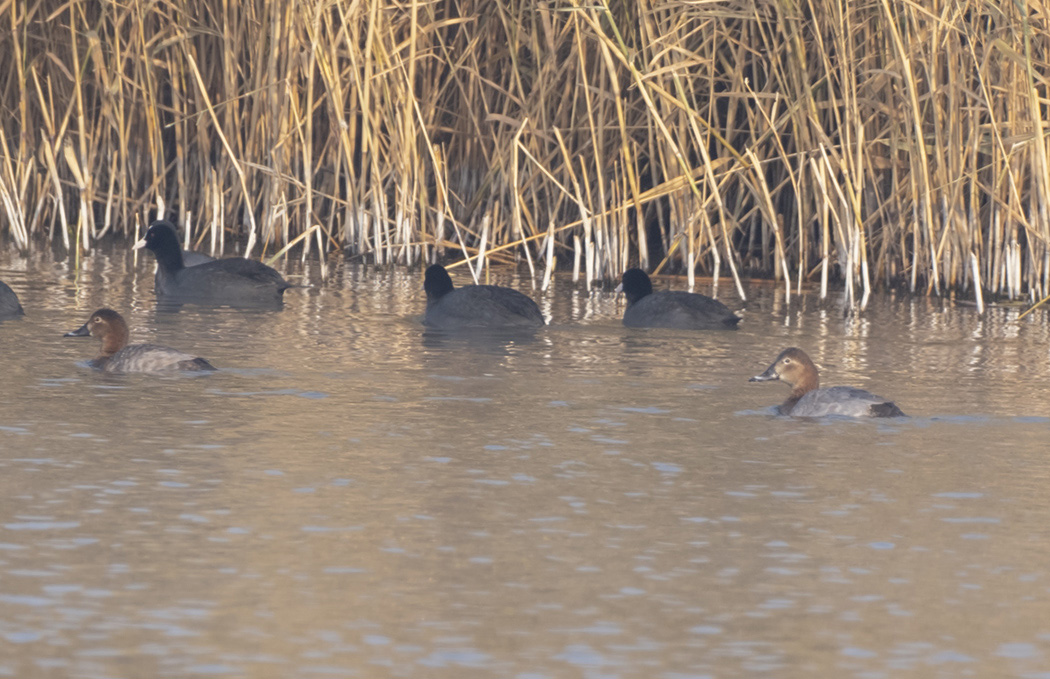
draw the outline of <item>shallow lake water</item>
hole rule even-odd
[[[152,289],[153,261],[117,251],[88,256],[79,270],[44,253],[0,253],[0,276],[19,293],[28,315],[0,325],[0,677],[481,677],[542,678],[862,677],[1050,677],[1050,321],[1042,310],[1017,323],[1015,308],[976,309],[935,299],[882,294],[857,318],[809,293],[785,303],[782,289],[755,283],[744,305],[723,282],[719,296],[745,317],[738,332],[633,331],[618,323],[624,301],[610,291],[585,292],[560,273],[547,293],[532,292],[528,279],[501,271],[493,279],[535,295],[553,324],[530,339],[452,337],[423,331],[421,272],[339,264],[323,283],[315,265],[288,264],[288,274],[314,287],[290,290],[282,311],[185,308],[158,312]],[[784,346],[805,348],[821,366],[823,384],[853,384],[892,398],[912,417],[900,421],[796,420],[770,414],[789,389],[780,383],[748,384]],[[160,342],[210,359],[221,371],[196,377],[109,376],[84,367],[97,342],[61,336],[103,305],[120,310],[132,326],[132,342]]]

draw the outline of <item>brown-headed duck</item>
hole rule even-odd
[[[778,414],[805,417],[818,417],[832,415],[856,417],[900,417],[905,415],[893,402],[862,389],[842,386],[820,388],[818,370],[807,354],[799,348],[786,348],[765,371],[749,380],[753,382],[780,380],[788,384],[792,390],[787,400],[778,407]]]
[[[133,248],[148,248],[156,257],[158,269],[155,279],[157,297],[164,301],[216,306],[257,307],[278,307],[282,304],[284,291],[295,286],[288,282],[274,269],[260,262],[243,258],[228,258],[201,263],[194,266],[186,266],[174,227],[167,221],[160,220],[152,223],[145,235]]]
[[[623,273],[621,284],[616,289],[626,294],[627,306],[623,316],[623,325],[630,327],[693,329],[735,329],[741,319],[720,302],[704,295],[682,291],[664,291],[654,292],[650,277],[642,269],[632,268]]]
[[[15,292],[6,284],[0,280],[0,319],[14,317],[24,315],[24,311]]]
[[[67,337],[91,336],[101,339],[100,354],[87,363],[92,367],[106,372],[129,373],[165,373],[187,371],[212,371],[217,370],[207,360],[187,354],[168,347],[151,344],[128,344],[129,330],[123,317],[112,309],[103,308],[93,313],[85,324],[76,330],[66,333]]]
[[[513,289],[491,285],[474,285],[455,288],[449,275],[443,266],[436,264],[429,267],[425,272],[424,289],[428,298],[423,323],[428,326],[447,329],[466,328],[522,329],[537,328],[545,325],[545,319],[537,304],[529,297]]]

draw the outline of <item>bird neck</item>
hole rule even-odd
[[[185,268],[182,252],[180,247],[166,248],[161,252],[154,252],[159,267],[168,272],[173,273],[177,272]]]
[[[129,332],[125,327],[122,331],[116,331],[106,334],[103,338],[99,356],[98,358],[109,358],[126,346],[128,342]]]
[[[819,388],[819,377],[814,374],[804,374],[801,379],[792,385],[792,390],[788,400],[795,403],[807,393]]]

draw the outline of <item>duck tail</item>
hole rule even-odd
[[[217,369],[204,358],[197,357],[191,360],[185,361],[181,363],[187,370],[202,371],[217,371]]]
[[[871,407],[872,414],[877,417],[906,417],[905,413],[897,406],[892,402],[886,402],[884,403],[876,404]]]

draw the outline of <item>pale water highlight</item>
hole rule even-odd
[[[42,255],[0,255],[0,276],[18,292],[27,316],[0,324],[0,647],[0,676],[27,677],[659,677],[1050,677],[1050,507],[1050,335],[1045,311],[1015,323],[1016,309],[976,310],[935,299],[879,296],[862,316],[845,320],[839,307],[807,295],[788,304],[771,286],[753,285],[746,306],[724,285],[718,297],[745,318],[736,333],[628,329],[619,324],[624,302],[610,291],[584,292],[559,274],[546,294],[516,276],[494,279],[534,296],[553,324],[530,337],[469,338],[424,330],[421,272],[342,266],[323,284],[310,265],[282,272],[314,287],[287,292],[284,311],[156,310],[151,262],[120,254],[90,256],[79,275]],[[779,383],[747,384],[786,346],[802,346],[820,366],[823,385],[855,385],[893,399],[911,418],[884,421],[796,420],[770,415],[789,390]],[[157,342],[209,359],[220,372],[195,377],[112,376],[85,368],[97,344],[61,336],[102,305],[125,315],[135,342]]]

